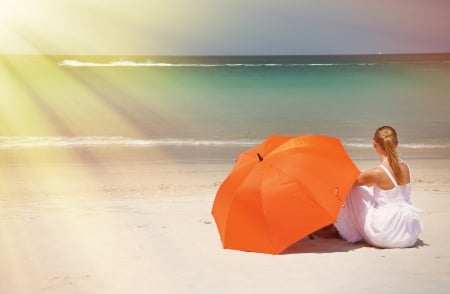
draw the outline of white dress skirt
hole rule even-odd
[[[394,188],[387,190],[383,190],[376,186],[371,187],[361,186],[353,187],[345,201],[344,206],[341,210],[335,225],[342,238],[352,243],[363,240],[371,245],[382,248],[395,248],[410,247],[415,245],[419,235],[423,229],[423,224],[419,218],[420,210],[412,205],[410,200],[411,184],[399,186],[389,171],[385,166],[381,165],[394,184]]]

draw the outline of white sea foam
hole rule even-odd
[[[90,62],[68,59],[66,59],[59,63],[60,66],[71,67],[145,67],[152,66],[156,67],[160,66],[161,67],[165,67],[174,66],[174,64],[164,63],[156,63],[149,61],[141,62],[129,61],[125,60],[113,61],[104,63],[94,62]]]
[[[413,149],[441,149],[450,148],[450,143],[448,144],[399,144],[399,147]]]
[[[186,138],[149,139],[137,139],[122,137],[0,137],[0,149],[34,148],[45,147],[88,147],[111,146],[128,146],[132,147],[161,146],[235,146],[252,146],[258,144],[260,141],[246,140],[198,140]]]
[[[124,60],[105,62],[95,62],[83,61],[72,59],[67,59],[60,62],[58,66],[67,67],[318,67],[327,66],[325,67],[334,66],[369,66],[376,65],[376,63],[222,63],[224,64],[216,63],[157,63],[149,60],[140,62]]]
[[[450,150],[450,143],[444,144],[425,144],[419,143],[415,144],[413,143],[409,143],[407,144],[399,144],[399,148],[412,149],[445,149],[449,148]],[[346,142],[348,143],[343,143],[344,146],[349,148],[360,149],[369,149],[373,148],[373,144],[365,143],[352,143]]]
[[[77,137],[49,137],[31,136],[29,137],[0,137],[0,149],[11,149],[34,148],[47,147],[74,148],[110,146],[139,147],[164,146],[193,146],[228,147],[238,146],[250,148],[257,145],[264,141],[264,139],[249,139],[213,140],[186,138],[139,139],[116,136],[110,137],[95,136]],[[404,144],[400,144],[398,147],[410,149],[450,149],[450,141],[449,143],[437,144],[412,143]],[[372,148],[372,144],[364,143],[365,139],[354,139],[350,140],[343,140],[343,145],[348,148],[355,149],[367,149]]]

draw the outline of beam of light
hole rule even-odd
[[[25,150],[1,150],[0,161],[0,177],[6,180],[0,191],[2,199],[10,198],[0,202],[0,208],[17,219],[1,219],[0,232],[2,269],[0,273],[19,288],[19,293],[31,293],[42,274],[40,268],[47,265],[46,246],[57,246],[49,266],[70,270],[82,264],[86,266],[95,261],[97,267],[111,279],[119,278],[120,269],[114,268],[119,262],[122,249],[109,242],[115,239],[117,220],[114,216],[99,216],[94,224],[88,223],[91,219],[85,217],[89,196],[102,195],[108,197],[108,189],[118,195],[128,191],[114,190],[121,186],[127,186],[132,174],[115,170],[116,165],[108,166],[109,160],[118,157],[128,158],[130,150],[122,147],[118,152],[77,148],[56,149],[52,148],[34,148]],[[149,134],[149,130],[141,125],[145,122],[155,126],[170,120],[170,113],[160,113],[162,109],[169,111],[170,106],[160,97],[155,97],[154,102],[138,118],[127,104],[127,96],[141,94],[127,88],[133,81],[122,81],[107,72],[100,71],[90,75],[96,79],[91,81],[80,73],[60,67],[53,57],[44,56],[0,56],[0,77],[2,84],[0,90],[0,136],[65,136],[110,135],[125,134],[129,137],[143,138]],[[49,48],[64,49],[65,45],[55,44],[42,33],[39,26],[35,29],[28,24],[17,24],[12,15],[8,14],[8,31],[35,53],[46,52]],[[162,159],[171,157],[164,150],[157,150],[155,155]],[[52,213],[47,214],[50,205],[56,206]],[[96,81],[111,87],[104,90]],[[40,227],[39,232],[30,232],[35,227]],[[97,230],[103,230],[103,234],[93,235]],[[155,80],[155,85],[168,82]],[[21,206],[20,203],[33,205],[33,207]],[[6,2],[1,2],[0,8],[6,7]],[[134,240],[130,240],[128,244],[133,248]],[[6,11],[0,15],[5,21]],[[58,236],[70,237],[65,240]]]
[[[152,49],[156,52],[158,47],[179,46],[170,41],[171,37],[176,31],[176,24],[167,21],[167,12],[173,11],[172,21],[184,16],[183,10],[172,10],[169,5],[156,1],[113,0],[107,3],[102,1],[75,0],[23,0],[19,1],[11,0],[0,0],[0,52],[17,54],[107,54],[129,52],[133,54],[143,54],[147,49]],[[35,44],[39,50],[23,41],[23,37],[17,35],[17,30],[32,28],[25,39],[31,39],[37,36]]]

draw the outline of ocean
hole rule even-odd
[[[20,152],[47,154],[46,159],[59,152],[82,154],[84,159],[103,158],[97,154],[120,152],[119,160],[126,160],[219,162],[233,161],[239,152],[254,146],[272,134],[292,135],[321,134],[339,137],[353,159],[371,159],[376,157],[372,149],[371,139],[376,128],[383,125],[390,125],[397,129],[400,142],[400,153],[403,158],[450,158],[450,54],[394,55],[374,55],[320,56],[41,56],[5,55],[0,57],[0,157],[4,161],[18,160]]]

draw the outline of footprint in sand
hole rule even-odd
[[[84,274],[86,275],[63,276],[59,276],[53,277],[48,280],[48,286],[44,287],[44,289],[49,289],[66,286],[70,286],[80,281],[87,280],[91,278],[92,277],[88,274]]]

